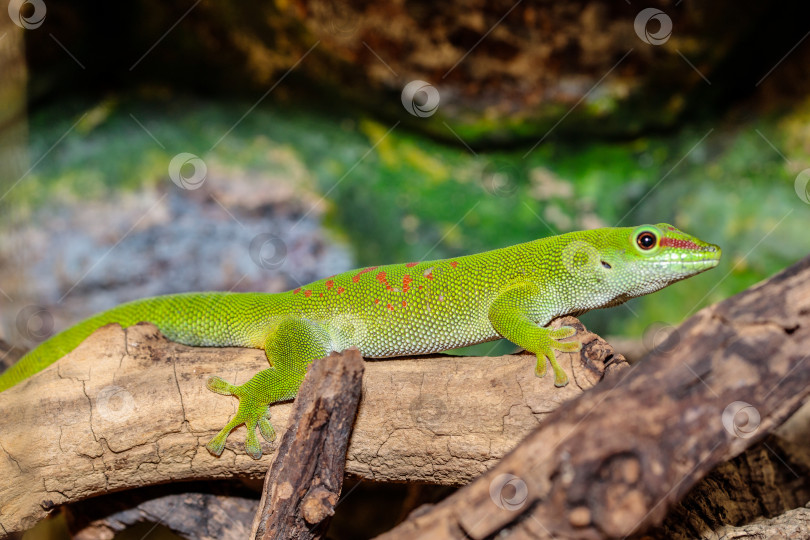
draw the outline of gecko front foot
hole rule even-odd
[[[272,443],[276,437],[275,431],[269,421],[269,401],[261,398],[255,384],[258,375],[244,384],[236,387],[216,376],[210,377],[207,382],[207,387],[214,392],[224,395],[233,395],[239,399],[239,406],[236,414],[217,435],[207,443],[206,448],[215,456],[221,455],[227,438],[231,431],[241,424],[245,424],[247,431],[245,445],[246,453],[255,459],[260,459],[263,453],[255,432],[257,426],[264,439]]]
[[[572,326],[563,326],[556,330],[549,330],[540,336],[537,353],[537,362],[535,370],[535,374],[539,377],[545,376],[547,367],[546,362],[550,363],[554,374],[554,384],[558,387],[562,387],[568,384],[568,378],[565,372],[558,363],[554,351],[554,349],[565,352],[573,352],[581,350],[582,345],[579,341],[563,342],[558,341],[572,336],[577,332]]]

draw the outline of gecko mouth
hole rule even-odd
[[[649,261],[646,263],[657,267],[668,268],[671,273],[683,274],[685,277],[691,275],[708,270],[715,267],[719,264],[721,253],[719,247],[716,250],[710,251],[702,249],[698,252],[689,253],[688,256],[693,256],[697,255],[702,258],[669,258]]]
[[[680,266],[690,268],[701,267],[705,267],[709,268],[717,266],[721,258],[717,257],[715,258],[711,258],[692,260],[667,260],[649,261],[649,264],[660,266]]]
[[[721,247],[711,244],[694,249],[691,249],[677,253],[670,253],[669,256],[658,259],[650,262],[659,265],[677,265],[687,268],[711,268],[717,266],[721,258],[722,252]]]

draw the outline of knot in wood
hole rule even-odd
[[[285,500],[283,499],[288,499],[292,496],[293,492],[292,486],[290,482],[285,481],[279,485],[277,489],[276,496],[280,499]]]
[[[334,514],[334,507],[338,498],[337,494],[323,487],[317,487],[308,493],[304,498],[301,504],[301,512],[303,517],[309,524],[314,525],[321,522],[326,518]]]
[[[590,525],[591,521],[591,514],[590,509],[585,506],[580,506],[573,509],[570,513],[569,518],[569,522],[573,527],[578,528],[582,528]]]
[[[603,481],[597,488],[600,492],[597,500],[603,500],[603,508],[597,512],[595,519],[600,529],[610,536],[623,536],[629,534],[637,526],[647,510],[647,498],[643,490],[643,486],[638,485],[643,475],[642,466],[637,455],[627,452],[612,456],[603,463],[601,474]]]

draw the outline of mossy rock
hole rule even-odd
[[[101,89],[152,85],[167,91],[221,93],[255,98],[272,88],[269,101],[296,100],[333,111],[353,108],[408,125],[419,132],[475,148],[531,144],[549,137],[626,137],[674,126],[685,116],[725,109],[729,98],[756,88],[757,80],[783,56],[795,26],[788,10],[751,0],[740,3],[654,2],[645,16],[640,5],[592,0],[558,3],[468,2],[460,0],[426,3],[296,0],[200,3],[189,10],[188,2],[130,3],[124,10],[72,5],[55,0],[48,3],[48,24],[59,28],[60,41],[85,63],[87,74],[104,73],[104,78],[75,77],[75,68],[44,32],[27,32],[33,96],[68,91],[71,85],[95,85]],[[436,88],[440,101],[433,114],[408,115],[400,100],[404,86],[420,79]]]

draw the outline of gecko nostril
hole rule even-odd
[[[603,260],[601,262],[602,266],[606,269],[610,269],[612,268],[610,264]]]

